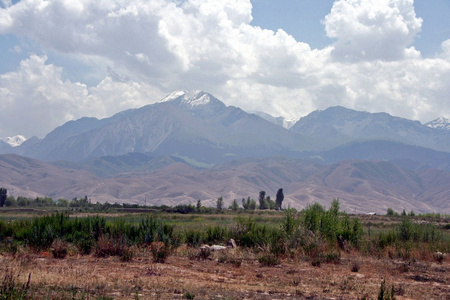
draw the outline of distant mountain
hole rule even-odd
[[[260,158],[278,155],[293,158],[312,158],[319,162],[327,164],[354,159],[389,161],[399,166],[412,170],[430,168],[449,170],[450,130],[443,130],[437,124],[446,124],[446,120],[442,119],[426,126],[418,122],[392,116],[385,113],[371,113],[352,110],[341,107],[332,107],[322,111],[316,111],[300,119],[288,130],[282,127],[286,125],[286,120],[280,117],[276,118],[264,113],[248,113],[237,107],[227,106],[221,101],[210,94],[200,91],[179,91],[170,94],[159,102],[136,109],[126,110],[106,119],[84,118],[66,123],[50,132],[43,140],[33,137],[14,147],[0,140],[0,153],[12,153],[45,161],[60,161],[60,165],[69,166],[75,163],[82,165],[98,158],[97,165],[102,168],[87,168],[99,176],[109,177],[124,171],[120,166],[124,162],[118,161],[113,157],[131,154],[127,158],[143,164],[155,157],[164,157],[201,168],[209,168],[228,161],[245,158]]]
[[[186,160],[196,161],[200,165],[213,164],[240,157],[258,157],[277,154],[283,155],[294,151],[314,149],[314,144],[309,139],[271,123],[255,115],[246,113],[238,107],[227,106],[212,95],[199,91],[191,92],[174,92],[160,102],[137,109],[129,110],[101,120],[86,118],[69,122],[51,132],[41,141],[19,147],[15,153],[47,161],[61,160],[78,161],[104,156],[115,156],[133,152],[177,156]]]
[[[277,117],[275,117],[267,113],[258,111],[251,111],[250,113],[256,114],[257,115],[268,121],[284,128],[289,129],[298,121],[298,119],[290,120],[287,119],[281,116]]]
[[[14,150],[12,150],[12,146],[8,143],[2,140],[0,140],[0,153],[10,153]]]
[[[122,174],[129,173],[137,174],[142,172],[147,173],[154,171],[178,162],[189,164],[177,157],[163,156],[155,156],[150,154],[140,153],[129,153],[119,156],[105,156],[91,159],[80,163],[64,161],[58,161],[50,163],[55,166],[80,170],[85,170],[90,172],[101,178],[106,178],[118,176]]]
[[[97,158],[82,164],[71,163],[78,169],[53,165],[36,160],[15,155],[0,155],[0,186],[7,188],[10,194],[33,197],[40,196],[49,196],[55,199],[61,198],[70,199],[87,195],[93,202],[120,202],[163,205],[194,204],[200,199],[203,205],[214,206],[217,197],[222,196],[228,206],[236,198],[240,204],[242,198],[250,197],[257,199],[260,190],[265,190],[267,195],[274,197],[278,188],[283,188],[285,196],[284,207],[294,207],[301,209],[314,202],[318,202],[328,207],[333,199],[339,197],[342,209],[352,212],[362,213],[369,212],[386,213],[388,206],[399,212],[404,209],[408,211],[450,213],[450,205],[448,201],[450,197],[450,172],[433,169],[408,170],[386,161],[371,161],[353,160],[324,165],[313,161],[279,157],[236,160],[217,165],[209,169],[199,169],[177,160],[166,157],[153,157],[134,153],[122,156]],[[104,177],[102,170],[114,169],[115,176]],[[95,176],[92,172],[100,174]]]
[[[450,130],[450,123],[448,119],[446,118],[441,117],[437,119],[436,119],[425,124],[425,126],[427,126],[431,128],[447,130]]]
[[[81,196],[80,194],[71,192],[81,186],[86,189],[97,180],[94,175],[83,170],[65,169],[48,164],[34,159],[28,158],[13,154],[0,155],[0,186],[7,188],[8,195],[29,197],[46,196],[52,197],[56,200],[63,196],[69,197],[71,194]]]
[[[421,169],[432,168],[450,171],[450,153],[437,151],[422,147],[404,144],[399,142],[380,140],[370,140],[366,141],[357,141],[342,145],[325,152],[319,154],[315,154],[316,159],[323,163],[330,164],[346,160],[352,160],[356,159],[360,160],[379,161],[388,161],[409,170],[417,170]]]
[[[25,143],[26,139],[25,137],[21,135],[16,135],[18,136],[8,137],[7,137],[1,140],[7,143],[13,147],[15,147],[21,145],[24,141]]]
[[[450,152],[450,131],[437,130],[421,124],[420,122],[392,116],[386,113],[370,113],[357,111],[338,106],[321,111],[315,111],[300,119],[290,130],[301,134],[308,137],[321,138],[324,147],[330,149],[353,141],[378,139],[379,140],[389,140],[428,148],[439,151]]]

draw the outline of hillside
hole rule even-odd
[[[204,205],[214,206],[217,197],[222,196],[227,206],[234,200],[250,197],[257,199],[260,190],[265,190],[268,196],[274,198],[277,190],[283,187],[285,195],[284,207],[303,208],[315,202],[328,206],[333,198],[340,198],[342,208],[348,211],[361,213],[372,212],[385,213],[388,206],[398,211],[405,209],[409,211],[450,213],[448,201],[450,194],[450,172],[435,169],[407,170],[386,161],[344,161],[328,165],[324,165],[313,161],[278,157],[259,159],[247,159],[221,164],[209,169],[199,169],[177,159],[166,157],[108,157],[92,160],[90,164],[61,167],[14,155],[0,155],[0,185],[7,188],[11,195],[46,196],[70,199],[87,195],[93,202],[120,202],[162,205],[193,204],[200,199]],[[106,163],[106,169],[116,169],[116,174],[111,177],[104,177],[99,164]],[[85,171],[88,169],[98,175]]]

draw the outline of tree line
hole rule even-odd
[[[92,203],[88,196],[81,198],[76,197],[71,200],[61,198],[56,200],[49,197],[37,197],[33,198],[21,196],[16,197],[12,196],[7,196],[7,189],[0,187],[0,207],[50,207],[73,208],[91,208],[101,210],[105,210],[111,208],[149,208],[162,210],[170,212],[189,213],[211,213],[215,211],[223,211],[225,207],[223,197],[219,197],[216,202],[216,207],[203,207],[201,200],[197,201],[196,205],[188,204],[184,204],[173,207],[164,205],[160,206],[150,206],[135,204],[130,204],[126,203],[120,204],[116,202],[112,204],[108,202],[102,203]],[[260,191],[258,199],[258,203],[249,196],[247,199],[242,198],[242,206],[243,210],[281,210],[282,203],[284,199],[283,189],[281,187],[276,194],[276,200],[274,201],[267,195],[265,191]],[[241,209],[235,198],[228,209],[235,211]]]

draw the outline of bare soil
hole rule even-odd
[[[32,254],[26,252],[18,253],[14,258],[10,255],[0,256],[0,273],[12,272],[18,287],[25,285],[30,275],[29,294],[35,299],[365,299],[377,299],[383,279],[388,290],[394,289],[395,299],[450,299],[450,266],[448,257],[442,264],[432,261],[406,261],[381,258],[364,257],[356,253],[343,253],[339,263],[322,263],[318,266],[313,266],[310,258],[283,258],[280,264],[272,267],[262,266],[257,259],[258,255],[247,250],[229,249],[221,253],[215,252],[205,260],[194,259],[200,250],[181,246],[165,263],[154,263],[148,249],[134,249],[135,257],[129,262],[123,262],[117,257],[102,258],[73,254],[63,259],[56,259],[47,252]]]

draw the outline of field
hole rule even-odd
[[[48,216],[48,212],[1,211],[1,255],[1,299],[394,299],[450,299],[450,267],[447,255],[450,249],[449,220],[444,218],[404,218],[397,216],[349,216],[338,212],[333,222],[331,208],[318,217],[320,228],[315,228],[308,218],[314,210],[302,212],[230,212],[211,214],[197,214],[121,212],[100,214],[76,213]],[[89,220],[90,230],[103,223],[103,234],[93,237],[90,251],[85,251],[83,239],[66,233],[83,227]],[[200,248],[204,244],[225,245],[229,238],[235,238],[238,247],[215,251]],[[357,241],[351,233],[345,240],[344,224],[359,224],[362,230]],[[43,236],[33,230],[33,226],[47,232],[52,227],[52,237],[44,244]],[[132,229],[151,228],[151,238]],[[325,225],[328,220],[338,235],[328,232]],[[3,235],[12,232],[13,237]]]

